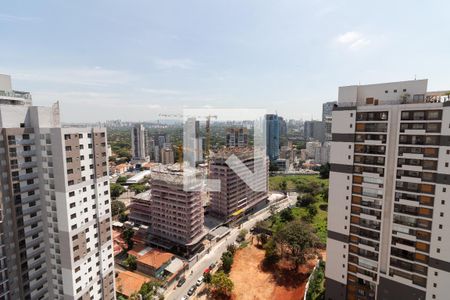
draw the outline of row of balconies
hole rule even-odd
[[[378,145],[367,145],[357,144],[356,143],[354,152],[357,153],[371,154],[378,155],[384,155],[386,152],[386,146]]]
[[[434,146],[440,144],[440,136],[438,135],[406,135],[402,134],[399,138],[399,144],[410,145],[425,145],[429,146],[430,145]]]
[[[433,206],[434,204],[434,197],[423,195],[412,194],[408,193],[400,192],[396,192],[395,197],[395,201],[398,202],[401,200],[404,200],[418,202],[419,205]]]
[[[357,226],[350,226],[350,232],[359,236],[362,237],[371,239],[375,241],[379,241],[380,237],[380,233],[369,229],[358,227],[360,225],[356,224]]]
[[[412,283],[423,287],[427,287],[426,286],[427,279],[407,272],[392,268],[390,268],[389,271],[389,276],[394,277],[394,276],[398,276],[409,280],[413,282]]]
[[[374,241],[365,239],[354,235],[350,235],[349,241],[354,244],[357,245],[361,244],[367,246],[371,247],[376,251],[380,250],[379,249],[379,243]]]
[[[380,226],[380,222],[377,221],[364,219],[356,216],[351,216],[351,221],[350,219],[351,224],[358,225],[362,227],[363,227],[375,230],[380,230],[381,224]]]
[[[432,224],[431,220],[426,220],[412,217],[408,216],[400,215],[396,213],[393,217],[393,223],[398,224],[410,227],[428,230],[431,230]]]
[[[434,195],[435,191],[435,185],[430,184],[416,183],[400,181],[396,181],[396,189],[400,191],[405,191],[417,193],[431,194]]]
[[[371,142],[378,142],[384,144],[386,144],[387,139],[387,135],[385,134],[356,134],[355,137],[355,141],[358,142],[362,143]]]
[[[409,147],[401,146],[403,147],[399,147],[398,154],[399,152],[399,156],[403,156],[405,154],[414,154],[423,155],[424,157],[437,158],[439,154],[439,149],[437,148],[423,147]]]
[[[416,122],[414,123],[401,123],[400,126],[400,132],[404,132],[410,130],[422,130],[426,132],[427,133],[440,133],[441,131],[441,123],[420,123]]]
[[[361,206],[368,207],[376,209],[382,209],[381,201],[377,200],[371,200],[363,199],[362,197],[358,196],[352,196],[352,204],[353,204]]]
[[[382,167],[361,166],[360,166],[354,166],[354,173],[359,174],[368,173],[372,173],[377,174],[382,177],[384,177],[384,168]]]
[[[385,162],[385,157],[381,156],[367,156],[355,155],[354,158],[354,163],[357,164],[363,164],[380,166],[384,166]]]
[[[356,123],[356,132],[387,132],[388,124],[383,122],[384,123]]]
[[[351,213],[355,215],[365,214],[366,215],[372,216],[378,220],[381,220],[381,211],[379,211],[363,208],[356,206],[351,205]]]
[[[394,212],[399,213],[406,214],[418,217],[432,218],[433,214],[433,210],[429,208],[419,207],[417,207],[405,205],[395,203],[394,206]]]

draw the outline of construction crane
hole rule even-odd
[[[194,116],[177,114],[159,114],[159,117],[172,118],[182,118],[189,117],[199,119],[206,118],[206,122],[205,129],[206,132],[205,137],[205,160],[209,166],[210,149],[211,137],[211,132],[210,127],[211,119],[217,119],[217,115],[198,116]],[[182,166],[183,156],[182,157],[183,150],[183,146],[179,146],[177,150],[178,150],[178,161]],[[208,168],[207,172],[209,172],[209,168]]]

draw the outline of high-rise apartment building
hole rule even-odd
[[[268,176],[267,159],[265,155],[254,157],[254,152],[252,148],[226,148],[212,154],[210,162],[210,178],[220,180],[220,192],[211,192],[210,208],[212,213],[227,222],[234,221],[239,219],[249,212],[259,204],[267,199],[267,184]],[[265,167],[263,174],[258,174],[253,178],[257,181],[255,186],[258,186],[258,192],[251,189],[229,166],[225,161],[232,155],[236,155],[245,166],[253,172],[255,163],[263,163]]]
[[[321,121],[314,120],[312,121],[305,121],[304,126],[304,136],[306,141],[313,140],[317,140],[324,143],[325,139],[326,127],[326,123]]]
[[[141,124],[137,124],[131,128],[131,140],[132,156],[132,160],[136,162],[144,162],[149,160],[149,157],[147,139],[146,132],[144,126]]]
[[[234,128],[227,128],[226,135],[226,143],[227,147],[244,147],[248,146],[248,129],[243,127],[236,127]]]
[[[206,235],[203,224],[204,222],[204,212],[200,189],[202,184],[198,183],[192,190],[184,190],[183,174],[188,171],[183,172],[178,165],[172,165],[162,169],[161,168],[152,170],[151,186],[152,184],[151,197],[151,243],[163,248],[175,250],[186,255],[193,253],[201,247],[201,243]],[[188,176],[195,176],[196,174],[185,175]]]
[[[0,128],[1,214],[0,229],[1,233],[0,262],[2,269],[0,273],[0,299],[115,299],[113,255],[111,235],[111,221],[106,134],[104,129],[72,128],[60,128],[59,109],[57,104],[52,107],[42,107],[32,106],[30,93],[12,91],[10,76],[0,75]]]
[[[274,161],[279,158],[280,144],[280,121],[278,115],[272,114],[266,114],[266,146],[267,150],[266,153],[268,156],[270,161]]]
[[[326,102],[322,104],[322,120],[323,122],[326,121],[327,117],[332,117],[332,114],[334,106],[337,104],[337,101],[329,101],[331,102]]]
[[[427,79],[381,84],[341,87],[339,91],[339,100],[333,114],[328,226],[326,281],[326,299],[448,299],[450,291],[450,205],[450,106],[448,92],[427,92]]]
[[[161,163],[164,164],[174,164],[174,151],[172,145],[169,143],[165,143],[163,148],[161,150]]]

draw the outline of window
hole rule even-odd
[[[392,92],[397,93],[397,89],[393,89],[395,90]]]
[[[388,90],[385,90],[386,95],[388,92]]]
[[[69,158],[66,158],[66,163],[72,163],[72,161],[73,161],[71,157],[67,157]]]
[[[77,218],[76,217],[76,213],[72,213],[74,214],[71,214],[70,218],[73,219]]]
[[[75,203],[74,202],[70,204],[70,208],[74,208],[75,207]]]
[[[83,134],[80,133],[78,136],[79,138],[83,138]]]
[[[84,145],[80,144],[79,148],[80,150],[84,149]]]
[[[64,137],[65,140],[69,140],[71,138],[70,135],[71,134],[65,134]]]
[[[65,149],[67,151],[71,151],[72,149],[72,147],[70,146],[66,146]]]
[[[408,89],[403,89],[403,92],[406,92],[407,90]]]
[[[67,174],[73,174],[73,169],[68,169],[67,172]]]
[[[84,155],[81,155],[80,158],[80,160],[84,160]]]
[[[69,192],[69,197],[71,197],[75,196],[75,192],[73,191],[71,192]]]

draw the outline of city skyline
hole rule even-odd
[[[445,56],[450,46],[442,37],[449,33],[445,5],[436,1],[412,5],[403,1],[392,3],[382,1],[370,5],[353,1],[297,3],[291,0],[276,4],[252,1],[243,3],[237,1],[149,3],[139,2],[133,5],[114,3],[89,3],[89,10],[82,5],[46,1],[25,6],[11,2],[4,5],[0,18],[0,31],[8,47],[2,47],[0,72],[15,77],[14,88],[18,90],[32,90],[35,105],[47,106],[60,99],[62,118],[68,122],[86,122],[111,119],[134,120],[156,120],[161,112],[178,112],[183,106],[224,108],[231,107],[262,108],[290,119],[320,119],[321,103],[337,100],[335,86],[426,78],[430,79],[430,90],[445,89],[446,71],[450,66]],[[417,22],[425,15],[433,16],[429,22]],[[405,47],[405,39],[422,41]],[[370,14],[357,13],[370,10]]]

